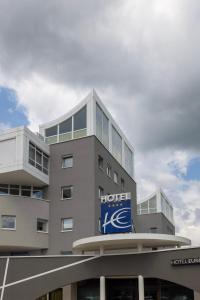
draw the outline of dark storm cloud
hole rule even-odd
[[[50,0],[46,1],[26,0],[15,1],[7,0],[0,0],[0,64],[2,72],[10,77],[21,79],[26,78],[32,73],[38,73],[57,82],[64,83],[73,88],[79,87],[90,88],[94,87],[105,95],[105,100],[108,101],[125,128],[128,135],[137,147],[144,150],[167,147],[199,149],[200,143],[200,86],[199,82],[200,74],[200,64],[199,60],[200,46],[199,40],[200,32],[199,20],[200,4],[197,0],[190,2],[185,0],[175,1],[175,8],[172,1],[163,1],[163,5],[171,5],[170,14],[154,10],[160,1],[135,1],[135,5],[127,16],[119,13],[124,1],[116,0],[111,1],[77,0]]]

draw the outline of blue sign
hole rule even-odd
[[[101,197],[101,233],[104,234],[119,233],[123,233],[132,232],[132,228],[131,207],[131,197],[130,193],[122,193],[124,194],[109,195]]]

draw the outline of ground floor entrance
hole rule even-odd
[[[187,288],[176,284],[171,282],[153,278],[144,278],[144,299],[147,300],[194,300],[194,295],[193,290]],[[139,300],[138,285],[138,278],[124,278],[118,279],[110,278],[106,278],[105,283],[105,300]],[[99,279],[93,279],[77,283],[77,300],[100,300],[100,288]]]

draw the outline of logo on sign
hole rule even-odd
[[[132,232],[131,206],[131,197],[130,193],[125,193],[121,194],[109,195],[101,197],[101,233],[103,234],[114,233],[119,233]]]

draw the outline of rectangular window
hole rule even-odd
[[[112,153],[116,160],[120,163],[122,162],[122,139],[121,137],[115,128],[112,125]]]
[[[116,172],[114,172],[114,181],[117,185],[118,183],[118,173]]]
[[[121,178],[121,191],[124,192],[125,192],[125,182],[123,178]]]
[[[45,132],[45,137],[47,137],[57,135],[57,125],[46,129]]]
[[[99,188],[99,197],[100,199],[103,195],[104,197],[104,190],[100,185]]]
[[[71,155],[67,156],[62,158],[62,168],[69,168],[73,167],[73,156]]]
[[[70,198],[72,198],[73,190],[73,186],[65,186],[67,187],[62,187],[61,190],[62,196],[62,200],[72,199]]]
[[[84,107],[78,112],[74,115],[74,131],[81,130],[81,129],[85,129],[87,127],[86,122],[86,106]]]
[[[73,223],[74,223],[72,218],[65,218],[61,219],[61,231],[72,231],[73,227]]]
[[[133,153],[130,149],[126,144],[125,142],[124,146],[124,150],[125,162],[125,169],[130,176],[133,176]]]
[[[59,124],[59,134],[62,134],[67,133],[72,131],[72,117],[68,119]]]
[[[48,163],[49,159],[47,155],[41,150],[34,145],[33,143],[29,142],[29,163],[36,168],[42,172],[48,175]]]
[[[10,215],[2,215],[1,220],[1,224],[3,229],[7,229],[14,230],[16,229],[16,216]]]
[[[104,146],[108,149],[109,145],[109,121],[107,117],[106,116],[103,111],[97,103],[96,105],[96,134],[98,139],[102,142]]]
[[[10,195],[19,195],[20,194],[20,190],[18,185],[10,185]]]
[[[101,169],[103,169],[103,159],[99,154],[98,159],[98,167]]]
[[[41,188],[33,187],[32,193],[32,197],[38,199],[43,199],[44,198],[43,191]]]
[[[37,231],[42,232],[43,232],[47,233],[48,231],[48,220],[38,218],[37,221]]]
[[[0,184],[0,195],[7,195],[8,193],[8,184]]]
[[[22,186],[21,189],[21,196],[31,197],[31,186]]]
[[[107,170],[106,170],[108,178],[109,177],[111,177],[111,169],[110,165],[107,165]]]

